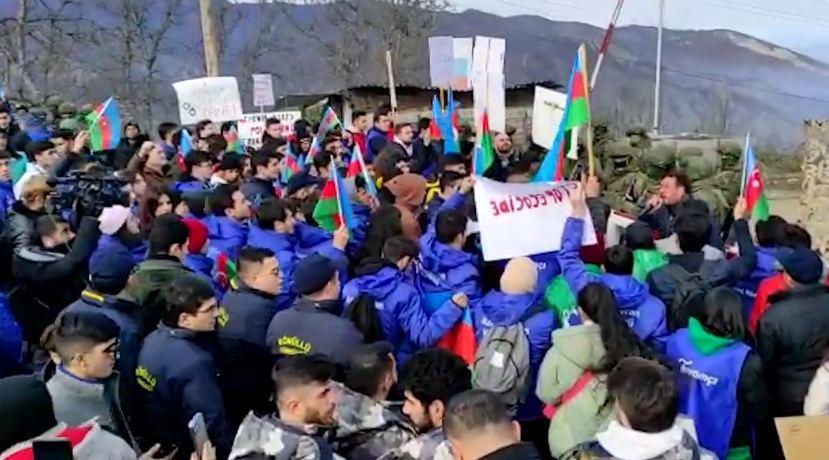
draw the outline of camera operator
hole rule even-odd
[[[100,234],[99,223],[95,214],[100,209],[88,207],[89,211],[81,215],[77,236],[73,232],[68,222],[59,216],[45,215],[38,217],[35,221],[35,234],[30,244],[15,252],[12,263],[12,270],[14,287],[9,294],[8,300],[11,310],[23,331],[24,339],[30,343],[37,343],[45,327],[53,322],[60,310],[77,299],[85,286],[88,262],[95,248]]]
[[[12,257],[14,253],[29,245],[34,237],[35,222],[37,218],[46,214],[45,208],[48,194],[53,190],[48,184],[45,176],[39,175],[29,179],[22,189],[22,194],[19,200],[13,203],[7,216],[0,239],[0,282],[8,286],[11,281],[11,275]]]

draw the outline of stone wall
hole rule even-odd
[[[803,179],[800,203],[801,209],[801,221],[811,234],[816,248],[825,256],[829,255],[829,191],[829,120],[810,120],[805,122],[805,135],[806,139],[803,150],[804,154],[802,166]]]

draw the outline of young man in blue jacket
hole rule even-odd
[[[465,203],[465,195],[471,191],[473,183],[468,177],[462,185],[460,191],[445,202],[441,210],[425,235],[420,240],[422,266],[418,274],[419,286],[424,296],[426,307],[429,312],[436,310],[454,293],[463,292],[473,305],[480,297],[480,276],[476,256],[463,250],[466,239],[467,216],[460,211]]]
[[[277,310],[281,311],[292,305],[296,297],[292,279],[294,267],[299,259],[306,255],[319,253],[331,259],[340,272],[347,271],[348,261],[344,251],[348,241],[348,232],[344,229],[340,229],[331,236],[321,230],[295,220],[293,209],[285,200],[268,199],[261,204],[257,212],[257,223],[251,226],[247,245],[268,249],[276,255],[282,277],[282,288],[277,297]]]
[[[248,237],[248,221],[251,216],[251,204],[240,190],[231,186],[221,186],[212,192],[208,199],[208,206],[212,214],[205,219],[205,223],[209,229],[210,247],[222,252],[231,260],[236,260],[240,249],[245,245]]]
[[[778,243],[785,238],[786,221],[778,216],[774,215],[763,221],[758,221],[755,226],[757,263],[755,268],[751,274],[737,283],[734,289],[740,295],[743,306],[744,317],[748,319],[761,281],[778,273],[776,256]]]
[[[472,315],[476,339],[480,343],[487,331],[495,327],[508,327],[522,322],[530,348],[529,352],[530,370],[528,391],[525,402],[518,407],[517,420],[523,423],[541,421],[549,425],[542,417],[542,404],[535,394],[535,390],[538,372],[542,361],[551,344],[551,334],[556,325],[555,313],[543,304],[544,300],[537,286],[539,282],[539,273],[536,263],[528,257],[518,257],[509,261],[500,280],[500,290],[489,291],[472,309]]]
[[[198,151],[192,151],[185,157],[184,162],[186,170],[184,174],[174,183],[174,190],[183,193],[204,190],[208,188],[210,179],[213,173],[211,157],[206,152]]]
[[[410,270],[419,253],[418,245],[402,236],[395,236],[386,241],[383,248],[383,259],[365,259],[355,270],[356,278],[352,280],[344,287],[342,295],[346,306],[350,305],[360,294],[369,295],[374,301],[386,341],[392,344],[396,361],[400,366],[415,352],[421,349],[431,347],[460,319],[463,308],[467,308],[466,294],[456,293],[435,311],[430,314],[423,309],[420,294],[415,286]]]
[[[558,254],[558,260],[564,277],[573,293],[577,293],[586,285],[593,282],[599,282],[609,287],[615,296],[619,306],[619,311],[639,338],[657,349],[662,350],[667,331],[665,306],[659,299],[649,293],[646,285],[633,278],[633,251],[622,245],[610,247],[605,252],[604,274],[596,274],[588,272],[579,256],[584,228],[587,206],[579,192],[571,194],[572,215],[567,219],[562,237],[561,249]]]
[[[203,415],[210,441],[216,446],[218,458],[227,458],[234,434],[226,416],[226,410],[219,385],[218,370],[212,350],[215,344],[215,329],[218,307],[211,287],[196,275],[188,274],[175,279],[164,292],[167,310],[161,324],[146,339],[140,352],[135,373],[139,388],[138,407],[142,409],[142,433],[148,444],[159,443],[164,451],[170,452],[177,447],[176,458],[188,459],[193,449],[188,423],[198,412]]]

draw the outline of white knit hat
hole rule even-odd
[[[130,215],[130,210],[122,205],[115,205],[110,207],[104,208],[99,217],[99,228],[102,233],[109,235],[114,235],[125,223]]]
[[[501,277],[500,282],[501,291],[505,294],[521,295],[534,292],[538,279],[538,270],[536,264],[530,259],[526,257],[518,257],[510,260],[507,264]]]

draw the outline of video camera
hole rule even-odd
[[[129,196],[124,187],[128,182],[115,173],[102,175],[78,170],[72,170],[65,176],[48,180],[48,185],[56,189],[50,200],[55,212],[65,215],[70,214],[75,221],[84,216],[93,216],[97,217],[104,208],[115,205],[129,206]]]

